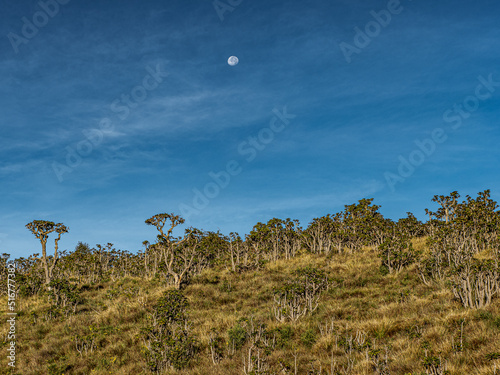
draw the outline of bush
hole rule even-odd
[[[275,317],[279,322],[284,322],[287,318],[294,322],[306,314],[314,312],[318,306],[320,296],[323,291],[328,288],[328,279],[324,271],[313,267],[298,268],[294,273],[296,276],[293,280],[287,281],[282,287],[274,289],[274,304],[273,309]]]
[[[491,260],[476,260],[474,259],[455,268],[451,272],[451,289],[455,297],[461,302],[464,307],[475,308],[482,308],[490,305],[493,297],[500,293],[500,274],[498,266]]]
[[[238,350],[242,348],[246,342],[248,338],[248,335],[245,329],[240,325],[239,321],[234,327],[228,330],[229,345],[235,349],[233,350]]]
[[[290,341],[292,340],[293,336],[293,331],[291,326],[286,325],[286,326],[276,328],[275,331],[277,334],[276,342],[276,346],[281,349],[282,349],[286,348],[290,346]]]
[[[21,273],[16,274],[16,283],[19,287],[19,295],[22,297],[29,297],[38,294],[42,289],[43,285],[43,281],[39,274],[34,273],[20,274]]]
[[[169,290],[165,292],[161,298],[160,298],[155,306],[155,316],[159,319],[158,323],[163,326],[169,325],[178,322],[183,322],[187,319],[185,311],[188,305],[187,299],[180,290]]]
[[[170,368],[177,369],[181,369],[187,366],[190,360],[199,350],[199,345],[197,340],[190,335],[187,316],[185,311],[188,305],[188,301],[180,290],[167,290],[155,305],[152,318],[151,325],[142,329],[144,346],[142,352],[147,364],[148,369],[152,372],[162,372]]]
[[[302,334],[301,339],[301,341],[306,347],[311,348],[317,340],[315,331],[312,329],[308,329]]]
[[[209,346],[212,360],[214,364],[218,364],[222,359],[224,356],[225,341],[224,338],[217,334],[215,328],[212,328],[209,335]]]
[[[497,318],[493,320],[493,324],[496,328],[500,329],[500,317],[497,317]]]
[[[83,302],[83,300],[76,285],[72,284],[68,281],[63,279],[54,279],[49,284],[50,289],[48,293],[54,306],[61,308],[65,311],[66,314],[70,312],[76,313],[77,306]]]
[[[382,264],[380,270],[383,275],[400,272],[401,270],[414,262],[416,258],[416,253],[411,242],[410,237],[401,233],[398,233],[386,239],[379,247],[379,256],[382,260]]]

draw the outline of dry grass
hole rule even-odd
[[[211,328],[227,339],[227,331],[236,325],[239,318],[246,318],[266,324],[269,329],[291,326],[293,334],[285,346],[270,353],[268,362],[277,375],[279,359],[293,366],[296,357],[298,365],[298,374],[306,374],[311,367],[323,367],[323,375],[334,364],[337,372],[347,367],[349,360],[353,361],[352,374],[374,374],[373,359],[375,349],[388,357],[391,374],[425,374],[423,362],[425,354],[439,356],[446,363],[449,374],[494,374],[494,365],[500,375],[500,359],[489,359],[500,353],[500,305],[498,299],[486,309],[479,311],[463,309],[444,286],[428,287],[420,282],[413,266],[397,275],[382,276],[379,271],[380,262],[374,250],[365,249],[356,254],[338,254],[328,257],[303,254],[296,258],[267,265],[262,270],[236,274],[223,270],[208,270],[194,279],[184,292],[190,303],[189,313],[193,332],[201,342],[201,351],[188,368],[177,374],[241,374],[246,347],[214,365],[209,357],[208,341]],[[149,311],[166,287],[157,282],[128,278],[117,282],[91,286],[82,293],[86,301],[74,316],[47,321],[42,317],[49,305],[46,298],[36,297],[20,300],[22,308],[17,321],[17,374],[145,374],[141,348],[140,328],[147,324]],[[294,323],[279,324],[272,314],[273,298],[272,290],[291,277],[292,271],[308,264],[324,269],[333,283],[323,295],[318,310]],[[98,333],[94,350],[79,354],[72,338],[90,333],[90,327]],[[349,349],[345,342],[357,335],[364,338],[370,347]],[[308,347],[301,338],[307,330],[312,330],[317,339]],[[0,361],[0,374],[8,374],[5,354]],[[425,243],[421,238],[415,242],[416,249],[424,249]],[[4,339],[8,328],[2,323],[0,333]],[[0,302],[3,313],[7,305],[3,297]],[[8,348],[4,341],[0,348],[4,354]],[[33,321],[32,313],[38,316],[36,325]]]

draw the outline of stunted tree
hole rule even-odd
[[[250,233],[249,238],[252,246],[266,257],[268,261],[276,261],[279,259],[289,259],[294,256],[299,249],[302,241],[301,233],[302,229],[300,228],[298,220],[273,218],[265,224],[260,222],[255,225]]]
[[[147,366],[150,371],[157,374],[162,373],[170,369],[180,369],[186,366],[196,353],[199,347],[198,342],[195,337],[191,334],[191,325],[186,311],[188,306],[188,299],[178,290],[166,290],[154,306],[152,315],[150,319],[150,325],[142,329],[141,335],[143,340],[144,346],[142,353],[146,361]]]
[[[9,257],[10,259],[10,254],[4,253],[0,255],[0,276],[3,280],[7,280],[8,276],[8,269],[7,266]],[[1,284],[0,287],[0,296],[8,293],[8,287],[7,282]]]
[[[187,229],[183,238],[179,238],[173,237],[172,233],[175,227],[181,224],[185,221],[181,216],[173,214],[162,213],[153,216],[145,221],[146,224],[155,226],[158,231],[156,247],[161,251],[161,257],[165,264],[167,274],[173,278],[175,288],[180,289],[181,285],[186,279],[196,259],[198,253],[198,249],[202,236],[202,232],[196,229],[192,228]],[[165,225],[168,228],[165,234]]]
[[[474,259],[459,266],[452,270],[451,275],[451,288],[454,295],[462,303],[464,307],[476,308],[478,309],[490,305],[493,297],[500,294],[500,270],[496,261],[492,260],[478,260]]]
[[[193,268],[194,273],[197,274],[201,273],[204,269],[212,267],[217,264],[222,264],[224,258],[227,253],[227,249],[229,245],[229,238],[219,232],[206,231],[208,232],[193,232],[192,234],[198,233],[198,238],[201,233],[201,239],[196,256],[194,261]]]
[[[230,261],[231,261],[231,271],[236,272],[237,267],[239,267],[244,254],[245,254],[243,242],[239,234],[235,232],[231,232],[229,235],[229,244],[228,248]]]
[[[381,269],[382,272],[391,274],[400,272],[404,268],[413,263],[416,259],[418,254],[414,249],[411,240],[411,236],[406,231],[407,229],[401,221],[393,225],[392,234],[385,239],[378,247],[380,257],[382,262]]]
[[[351,254],[355,251],[359,250],[364,246],[377,246],[384,240],[384,218],[378,211],[381,206],[371,204],[374,198],[364,199],[359,200],[357,204],[345,205],[345,209],[342,213],[342,230],[346,240],[346,246],[349,250]],[[377,233],[381,231],[383,233]]]
[[[241,272],[246,270],[259,268],[262,263],[260,246],[258,242],[253,242],[250,235],[245,235],[245,240],[243,240],[239,234],[232,231],[229,235],[227,249],[228,253],[227,260],[231,262],[231,270],[234,272]]]
[[[457,191],[453,191],[449,196],[438,195],[434,195],[432,202],[438,203],[441,207],[435,212],[429,212],[427,209],[426,212],[430,215],[432,215],[439,219],[444,219],[445,222],[448,223],[455,217],[455,211],[457,207],[458,203],[457,201],[460,196]]]
[[[487,306],[491,303],[492,298],[500,294],[500,276],[498,244],[500,225],[498,203],[491,199],[489,189],[478,193],[478,197],[474,199],[467,195],[465,200],[460,203],[456,200],[461,196],[457,192],[453,192],[448,196],[435,196],[433,200],[442,206],[437,212],[427,211],[433,221],[429,238],[427,242],[431,253],[421,260],[418,265],[419,275],[423,282],[427,284],[434,280],[447,279],[451,282],[451,288],[456,298],[460,300],[464,307],[475,308],[481,308]]]
[[[45,276],[45,284],[48,286],[53,277],[53,272],[58,260],[58,243],[63,233],[67,233],[70,229],[61,223],[55,223],[51,221],[39,220],[34,220],[26,225],[26,228],[30,230],[40,241],[42,246],[42,264],[44,268]],[[49,266],[49,260],[47,257],[47,252],[46,250],[49,233],[55,232],[59,235],[55,239],[55,246],[54,255],[51,260],[51,264]]]
[[[312,253],[321,254],[329,254],[335,248],[338,253],[342,252],[346,241],[345,228],[342,218],[342,213],[337,213],[333,215],[329,214],[319,218],[314,218],[307,228],[301,234],[305,245]]]
[[[403,233],[411,238],[422,237],[426,234],[425,225],[415,217],[411,212],[407,212],[407,217],[399,219],[397,223],[398,226]]]
[[[273,254],[270,229],[267,225],[261,222],[257,222],[252,229],[247,237],[247,241],[251,246],[254,253],[258,254],[258,257],[263,256],[267,258],[267,260],[276,260],[277,254]],[[276,255],[275,259],[273,259],[273,255]]]
[[[313,313],[318,307],[321,293],[328,288],[329,282],[325,271],[311,266],[297,269],[294,273],[296,277],[287,281],[280,287],[274,289],[274,300],[273,311],[276,319],[280,322],[284,322],[288,319],[294,322],[308,313]]]

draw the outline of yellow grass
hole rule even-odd
[[[190,368],[175,373],[182,374],[243,374],[243,355],[248,353],[246,346],[232,356],[226,356],[217,366],[211,362],[208,346],[209,334],[211,328],[227,339],[227,331],[233,327],[240,317],[267,324],[268,329],[286,326],[292,326],[293,336],[285,348],[278,348],[269,354],[268,361],[275,374],[280,374],[278,360],[282,359],[293,367],[295,355],[298,363],[298,374],[306,374],[313,364],[317,369],[321,363],[323,374],[328,374],[333,359],[337,372],[347,366],[348,360],[354,360],[353,374],[374,374],[371,355],[378,349],[388,356],[391,374],[425,374],[423,361],[425,354],[439,356],[446,362],[449,374],[493,374],[495,364],[500,375],[500,359],[486,359],[500,352],[500,306],[498,298],[489,307],[481,311],[464,309],[444,286],[427,287],[420,282],[414,266],[396,275],[382,276],[379,271],[380,262],[375,250],[365,249],[355,254],[335,254],[328,257],[303,254],[291,260],[267,264],[262,270],[233,274],[224,269],[208,270],[196,277],[184,292],[190,303],[189,312],[193,333],[201,342],[201,351],[193,360]],[[151,308],[165,289],[159,282],[128,278],[93,286],[82,293],[86,303],[79,307],[76,315],[47,321],[42,317],[49,304],[46,297],[19,298],[20,309],[17,324],[17,370],[13,374],[33,375],[48,374],[147,374],[140,351],[142,345],[140,329],[146,325]],[[304,317],[294,324],[290,322],[278,323],[273,316],[273,289],[292,277],[293,270],[310,265],[323,268],[332,280],[330,288],[322,295],[318,309],[311,315]],[[73,338],[89,332],[89,326],[100,331],[96,349],[82,355],[76,350]],[[356,334],[365,335],[372,347],[346,353],[342,340]],[[5,340],[8,326],[4,323],[0,326],[1,344],[0,374],[9,374],[6,359],[7,344]],[[309,328],[315,332],[316,342],[309,348],[300,339]],[[106,298],[106,291],[117,289],[121,292],[115,299]],[[417,239],[414,244],[417,249],[425,249],[425,239]],[[321,336],[319,325],[325,328],[333,325],[333,331]],[[0,299],[2,316],[6,316],[6,297]],[[229,293],[221,288],[224,279],[233,288]],[[139,292],[128,294],[123,291],[138,286]],[[463,344],[462,351],[457,349],[461,333]],[[37,323],[33,322],[32,313],[38,314]]]

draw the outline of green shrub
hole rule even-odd
[[[61,308],[67,313],[69,308],[75,314],[77,306],[83,302],[83,300],[76,285],[72,284],[68,281],[64,279],[54,279],[49,284],[50,289],[48,293],[51,299],[53,306]]]
[[[379,251],[379,256],[382,262],[380,269],[380,272],[384,275],[400,272],[403,268],[408,266],[413,263],[416,259],[417,254],[413,247],[410,237],[401,233],[397,233],[387,239],[378,247]]]
[[[316,334],[314,330],[312,329],[308,329],[302,334],[301,338],[301,342],[307,347],[310,348],[314,345],[317,340]]]
[[[163,326],[178,322],[182,322],[186,320],[186,316],[185,311],[188,305],[187,299],[180,290],[167,290],[163,295],[158,301],[155,306],[155,314],[159,320],[158,323]]]
[[[241,349],[246,342],[248,338],[248,335],[245,329],[240,325],[239,321],[234,327],[228,330],[229,345],[233,347],[236,351],[237,350]]]
[[[496,352],[492,352],[494,353],[489,353],[486,355],[486,359],[490,361],[497,360],[495,359],[500,359],[500,353]]]
[[[187,366],[192,357],[199,351],[199,343],[189,332],[187,315],[185,311],[188,305],[188,301],[180,290],[167,290],[155,305],[151,325],[142,329],[143,347],[142,353],[145,358],[148,367],[151,372],[163,372],[170,368],[177,369],[181,369]]]
[[[280,322],[284,322],[287,320],[294,322],[308,313],[311,314],[317,309],[322,292],[328,288],[329,281],[324,271],[314,267],[309,266],[297,269],[294,273],[295,277],[287,281],[282,285],[273,289],[274,299],[273,312],[276,319]]]
[[[42,289],[43,285],[43,281],[40,275],[39,275],[33,271],[25,274],[20,273],[16,274],[16,284],[19,285],[19,296],[24,297],[29,297],[38,294]]]
[[[212,328],[209,335],[209,345],[211,357],[214,364],[218,364],[224,356],[224,351],[226,344],[225,339],[217,333],[216,329]]]
[[[496,328],[500,329],[500,317],[497,317],[497,318],[493,320],[493,324]]]
[[[288,348],[293,337],[293,331],[291,326],[287,325],[285,326],[276,328],[275,331],[277,333],[276,342],[276,346],[281,349],[286,348]]]

